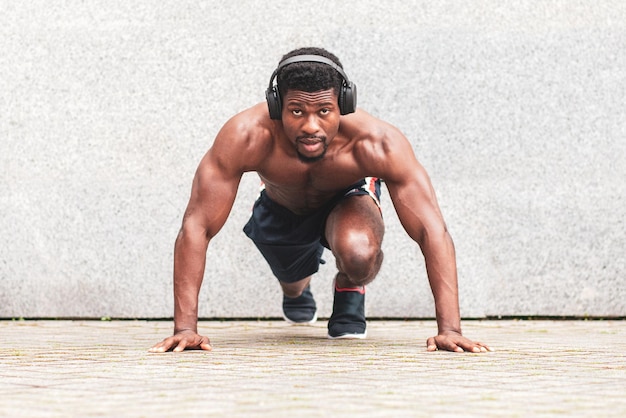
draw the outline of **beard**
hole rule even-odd
[[[325,136],[317,136],[313,137],[307,136],[303,136],[296,138],[296,147],[295,145],[297,155],[300,161],[306,163],[311,163],[319,161],[324,158],[328,148],[328,144]],[[298,144],[299,144],[301,140],[306,140],[308,139],[313,139],[320,140],[323,146],[322,152],[318,155],[312,156],[305,155],[300,152],[298,148]]]

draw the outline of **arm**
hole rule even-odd
[[[187,347],[184,344],[205,349],[210,348],[202,345],[209,342],[202,340],[198,343],[193,335],[197,335],[198,297],[204,274],[208,244],[224,224],[233,205],[241,175],[229,176],[213,156],[213,148],[202,161],[194,180],[190,201],[186,210],[181,228],[176,240],[174,255],[174,335],[190,335],[194,338],[190,341],[180,341],[177,348],[183,349]]]
[[[241,157],[241,149],[236,138],[242,135],[240,131],[227,124],[219,133],[214,143],[202,160],[195,174],[189,202],[185,212],[181,228],[176,239],[174,254],[174,336],[165,339],[151,348],[151,352],[180,351],[187,349],[198,349],[211,350],[209,338],[197,334],[198,298],[204,274],[208,244],[225,223],[232,207],[243,171]]]
[[[472,341],[462,336],[459,307],[456,260],[454,245],[438,205],[435,193],[427,173],[415,157],[408,141],[398,131],[393,131],[393,136],[388,139],[388,143],[385,168],[387,167],[384,178],[399,218],[408,235],[419,245],[425,260],[427,274],[434,298],[438,331],[438,335],[427,340],[428,351],[433,351],[437,348],[461,352],[465,351],[478,352],[490,350],[484,344]]]

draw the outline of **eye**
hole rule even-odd
[[[331,112],[330,111],[328,108],[324,108],[320,110],[320,114],[323,115],[327,115]]]
[[[302,115],[302,111],[299,109],[295,109],[291,110],[291,112],[294,116],[298,116]]]

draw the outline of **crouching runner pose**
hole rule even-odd
[[[455,252],[427,173],[417,160],[409,142],[399,130],[356,107],[356,86],[347,78],[337,57],[321,48],[302,48],[286,54],[271,77],[264,102],[233,116],[222,128],[197,169],[189,201],[175,246],[174,261],[175,334],[152,347],[151,352],[180,351],[187,349],[211,349],[209,339],[197,333],[198,296],[204,273],[208,244],[228,219],[243,172],[255,171],[261,177],[263,188],[244,231],[253,241],[269,264],[283,291],[283,312],[286,320],[293,323],[313,323],[317,317],[316,305],[308,283],[318,270],[324,246],[333,252],[338,270],[335,279],[333,311],[328,323],[328,338],[365,338],[366,320],[364,313],[365,286],[375,278],[383,260],[381,246],[384,230],[379,204],[381,178],[386,185],[401,223],[410,237],[419,244],[425,260],[427,272],[435,303],[438,335],[427,339],[427,350],[486,352],[490,347],[466,338],[461,333]]]

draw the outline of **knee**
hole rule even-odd
[[[353,236],[351,239],[346,241],[341,247],[334,251],[337,262],[337,266],[340,272],[345,274],[354,285],[363,285],[367,284],[373,280],[380,269],[383,259],[383,252],[381,248],[380,243],[363,237]]]

